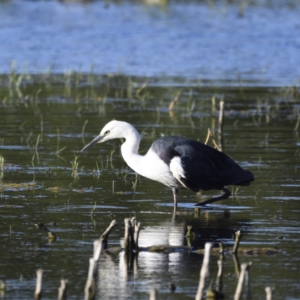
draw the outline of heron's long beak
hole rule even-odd
[[[95,138],[89,143],[85,146],[84,147],[80,152],[82,152],[87,149],[89,148],[100,141],[104,138],[104,136],[100,136],[100,135]]]

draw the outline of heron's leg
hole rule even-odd
[[[174,188],[172,188],[173,195],[174,201],[174,211],[172,212],[176,213],[177,207],[177,201],[178,189]]]
[[[201,202],[194,205],[196,206],[200,206],[215,202],[221,200],[229,198],[231,194],[229,190],[225,188],[222,188],[222,189],[225,193],[222,195],[221,196],[210,199],[203,202]]]

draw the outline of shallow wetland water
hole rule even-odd
[[[141,251],[131,266],[125,261],[124,252],[102,253],[96,289],[96,299],[149,299],[149,290],[153,287],[159,291],[159,299],[195,299],[203,255],[192,251],[202,249],[207,241],[232,247],[235,231],[242,230],[241,248],[282,248],[282,253],[275,255],[238,255],[239,263],[251,262],[252,299],[265,299],[265,286],[274,287],[273,299],[300,299],[300,223],[299,219],[300,205],[300,160],[299,21],[299,3],[293,0],[217,1],[163,1],[164,5],[153,6],[139,1],[45,1],[0,1],[0,277],[0,299],[32,299],[36,282],[36,269],[43,268],[43,299],[56,299],[61,277],[69,280],[68,299],[83,299],[89,260],[93,251],[93,243],[114,219],[118,222],[108,239],[109,248],[121,245],[124,234],[124,218],[136,216],[142,225],[139,246],[164,245],[174,246],[175,251],[157,252]],[[131,122],[143,135],[139,153],[145,153],[153,141],[163,135],[180,135],[205,142],[209,128],[218,144],[218,108],[221,98],[224,102],[223,151],[255,175],[255,182],[248,187],[228,187],[233,192],[231,198],[208,206],[195,213],[194,204],[218,194],[218,191],[203,192],[200,196],[188,191],[180,191],[178,213],[174,218],[172,191],[160,184],[137,176],[125,164],[120,154],[121,141],[117,140],[98,145],[79,155],[83,146],[94,138],[108,121],[115,119]],[[219,286],[226,299],[233,299],[238,279],[233,255],[225,254],[223,261],[223,285]],[[204,289],[216,288],[219,255],[211,255],[210,274]],[[48,240],[47,233],[35,228],[41,222],[57,236],[56,240]],[[189,241],[186,236],[188,226],[192,226],[199,235]],[[1,280],[6,282],[6,290],[1,289]],[[100,76],[94,74],[125,74]],[[175,291],[170,291],[170,286],[177,286]],[[190,250],[179,250],[188,245]],[[207,144],[214,146],[211,138]]]
[[[202,249],[206,241],[222,242],[228,246],[233,245],[233,236],[236,229],[243,232],[241,247],[277,247],[285,252],[277,255],[239,255],[239,263],[252,261],[252,299],[264,299],[266,286],[274,286],[273,299],[299,299],[300,292],[299,271],[300,213],[299,145],[299,90],[290,88],[218,87],[175,82],[168,84],[149,79],[117,77],[96,77],[90,78],[83,78],[68,85],[37,79],[21,88],[2,88],[0,107],[0,154],[4,159],[4,170],[0,171],[0,256],[0,279],[6,281],[6,292],[0,295],[5,299],[32,299],[35,286],[35,270],[41,267],[44,271],[43,284],[43,299],[56,299],[60,278],[69,278],[68,299],[82,299],[88,268],[88,260],[92,253],[92,241],[96,240],[114,218],[118,223],[109,238],[109,247],[120,245],[124,232],[124,218],[135,216],[142,224],[139,243],[143,246],[167,244],[173,246],[187,245],[187,226],[191,225],[200,235],[191,241],[193,249]],[[158,183],[136,176],[134,172],[127,168],[120,154],[121,141],[113,141],[98,145],[79,155],[79,150],[98,134],[103,125],[113,119],[125,120],[135,125],[143,135],[139,153],[145,153],[153,141],[163,135],[181,135],[204,142],[209,127],[218,143],[218,105],[220,98],[225,100],[225,122],[223,136],[223,151],[255,175],[255,182],[249,187],[232,188],[233,197],[200,209],[199,214],[195,213],[193,205],[203,199],[216,195],[218,191],[203,192],[200,196],[188,191],[180,191],[178,215],[172,219],[173,200],[171,191]],[[139,252],[135,267],[126,266],[123,253],[103,253],[100,263],[96,299],[147,299],[151,287],[158,288],[161,299],[194,299],[197,290],[203,255],[187,251],[176,251],[168,253],[144,252]],[[223,292],[227,299],[232,299],[237,283],[234,262],[231,255],[226,255],[223,264]],[[205,287],[215,286],[218,256],[213,254],[210,265],[210,276]],[[35,223],[43,223],[58,236],[55,241],[49,241],[46,234],[35,227]],[[216,111],[212,114],[212,97],[216,99]],[[176,285],[176,291],[170,291],[169,283]],[[168,108],[173,101],[173,110]],[[208,143],[213,146],[211,138]]]

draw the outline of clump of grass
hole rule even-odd
[[[35,180],[35,167],[34,163],[35,155],[32,156],[32,160],[31,163],[32,161],[33,175],[33,179],[32,181],[34,184]]]
[[[100,172],[99,166],[96,160],[96,169],[94,169],[93,174],[98,178],[99,178],[101,173]]]
[[[113,159],[113,155],[115,151],[116,150],[111,150],[110,152],[110,156],[109,160],[112,161]]]
[[[103,169],[103,162],[101,154],[100,157],[99,155],[96,161],[96,166],[94,170],[93,171],[93,175],[96,176],[99,180],[99,178],[101,174],[101,169]],[[102,167],[99,167],[99,163],[100,165]]]
[[[176,103],[177,103],[180,98],[182,92],[180,91],[178,92],[177,92],[172,100],[169,104],[169,108],[168,106],[169,111],[173,111],[175,108]]]
[[[95,213],[96,207],[96,203],[95,201],[94,206],[91,212],[91,216],[93,217]]]
[[[138,180],[137,173],[136,176],[134,183],[133,181],[132,184],[133,193],[137,192],[136,191]]]
[[[299,126],[300,122],[300,110],[297,110],[297,119],[296,124],[294,128],[294,132],[298,131]]]
[[[204,143],[206,145],[208,142],[211,137],[211,139],[215,148],[220,151],[220,149],[213,136],[213,134],[210,128],[208,128],[208,131],[206,139]]]
[[[37,158],[38,164],[39,162],[39,158],[38,149],[38,145],[41,139],[40,137],[40,133],[37,137],[37,140],[35,146],[35,153]]]
[[[129,174],[127,171],[123,170],[122,171],[123,175],[123,179],[125,183],[126,186],[127,184],[127,177]]]
[[[57,128],[57,146],[56,153],[55,153],[58,157],[60,153],[68,147],[60,148],[60,132],[58,126]]]
[[[85,128],[88,122],[88,120],[86,120],[83,126],[82,131],[82,141],[84,146],[86,144],[84,140],[84,134]]]
[[[76,172],[78,172],[79,160],[78,162],[79,154],[77,157],[74,153],[74,157],[75,157],[73,161],[71,161],[72,168],[72,172],[71,175],[73,178],[77,178],[78,177],[78,173]]]

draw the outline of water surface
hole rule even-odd
[[[239,229],[243,231],[242,247],[278,247],[286,253],[281,255],[239,256],[240,263],[252,261],[252,287],[253,299],[264,298],[264,286],[275,286],[274,299],[297,299],[300,293],[299,278],[299,162],[299,93],[296,89],[242,87],[234,88],[195,86],[182,84],[178,86],[148,82],[143,85],[144,79],[123,81],[119,78],[109,79],[95,76],[95,81],[103,84],[92,85],[88,80],[77,85],[54,84],[50,82],[28,84],[20,87],[23,97],[19,99],[16,87],[2,89],[0,109],[0,155],[5,158],[4,172],[0,172],[0,219],[1,256],[0,279],[6,280],[7,290],[3,299],[32,299],[35,283],[35,270],[40,267],[44,268],[43,299],[52,299],[56,297],[59,280],[64,277],[69,279],[69,299],[81,299],[88,270],[88,260],[92,253],[92,243],[115,218],[118,222],[109,239],[109,246],[120,245],[124,229],[123,218],[135,216],[142,224],[140,246],[163,244],[175,246],[187,245],[185,234],[189,224],[200,234],[192,243],[193,248],[202,248],[206,241],[221,242],[232,246],[234,232]],[[218,142],[218,109],[212,114],[212,96],[218,102],[222,97],[225,102],[225,118],[223,151],[255,175],[256,181],[249,187],[232,188],[233,195],[230,199],[211,205],[195,214],[193,205],[201,200],[217,194],[217,191],[204,192],[200,196],[184,190],[179,193],[179,215],[172,219],[172,194],[170,189],[158,183],[138,177],[135,189],[136,175],[126,166],[120,154],[121,141],[117,140],[94,146],[77,158],[78,166],[75,171],[72,165],[80,149],[100,132],[101,127],[113,118],[131,122],[143,135],[140,152],[145,153],[153,141],[163,135],[175,134],[189,137],[204,142],[210,127]],[[151,287],[156,287],[164,299],[192,299],[196,294],[203,255],[187,251],[179,251],[168,253],[141,252],[132,270],[124,261],[124,253],[102,254],[97,287],[97,298],[132,299],[146,299]],[[237,281],[233,259],[229,254],[224,261],[223,293],[229,298],[234,294]],[[58,236],[56,241],[49,241],[46,234],[35,227],[35,223],[43,223]],[[217,273],[217,256],[212,256],[210,281],[214,283]],[[169,283],[175,283],[176,292],[170,292]],[[173,111],[169,109],[169,104],[177,98]]]
[[[250,82],[254,85],[275,85],[279,86],[299,84],[300,72],[296,66],[300,65],[299,50],[300,45],[299,32],[300,25],[299,16],[299,3],[295,1],[252,1],[241,10],[237,4],[229,4],[225,1],[191,1],[187,3],[183,1],[171,1],[167,6],[152,6],[141,3],[123,2],[111,3],[98,1],[82,4],[78,4],[55,1],[29,1],[14,0],[0,2],[0,59],[0,73],[9,73],[12,61],[17,71],[34,73],[49,72],[66,72],[70,69],[89,73],[92,68],[98,74],[118,73],[137,76],[178,76],[191,79],[212,80],[220,82],[229,80]]]

